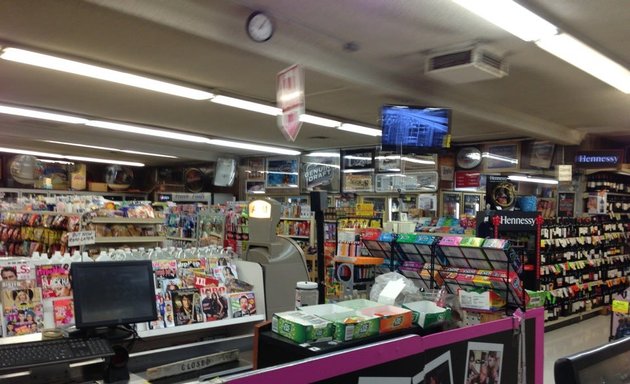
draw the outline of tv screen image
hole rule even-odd
[[[76,328],[88,328],[122,325],[152,321],[157,319],[157,309],[155,303],[155,288],[152,263],[148,261],[79,262],[71,265],[71,275],[74,294]]]
[[[450,147],[451,113],[450,108],[421,107],[397,105],[387,105],[382,107],[381,113],[382,129],[382,150],[387,151],[401,151],[405,153],[418,153],[437,150]]]

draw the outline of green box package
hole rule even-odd
[[[333,304],[321,304],[323,305],[310,306],[301,308],[301,311],[306,312],[312,315],[320,317],[333,323],[334,329],[333,339],[340,341],[345,341],[378,335],[380,326],[380,318],[375,316],[368,316],[360,314],[349,308]]]
[[[300,311],[289,311],[274,314],[272,321],[272,331],[299,343],[314,341],[327,341],[332,339],[334,329],[332,323],[322,318]]]

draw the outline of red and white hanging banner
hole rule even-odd
[[[300,115],[305,114],[304,77],[303,69],[300,65],[296,64],[278,73],[277,78],[277,106],[282,110],[282,114],[278,117],[278,125],[287,140],[294,141],[297,137],[301,127]]]

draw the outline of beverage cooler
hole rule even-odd
[[[459,219],[463,217],[472,218],[476,217],[477,212],[485,209],[485,193],[479,192],[442,191],[440,195],[440,204],[439,217],[454,217]]]

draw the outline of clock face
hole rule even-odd
[[[481,162],[482,157],[481,156],[481,152],[478,148],[474,147],[464,147],[458,152],[456,160],[459,167],[465,169],[471,169],[477,167]]]
[[[265,13],[259,12],[253,12],[249,17],[246,24],[246,28],[247,32],[251,39],[257,42],[263,42],[268,40],[272,37],[274,28],[273,24],[271,20]]]

